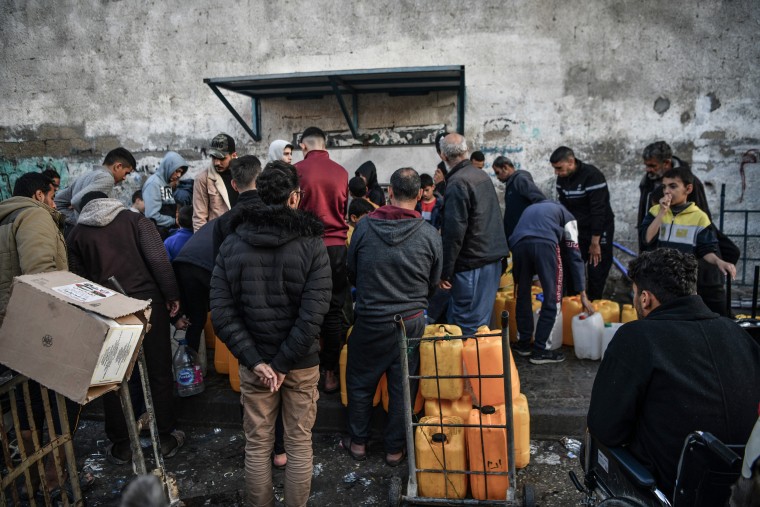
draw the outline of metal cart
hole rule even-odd
[[[516,494],[515,479],[515,459],[513,411],[511,382],[510,351],[508,335],[508,312],[504,311],[502,315],[502,331],[475,336],[443,336],[419,338],[407,337],[403,321],[400,315],[396,315],[394,319],[397,325],[402,369],[407,454],[409,472],[406,491],[403,495],[403,480],[397,476],[392,478],[389,490],[388,503],[389,507],[397,507],[402,504],[456,506],[464,505],[485,506],[516,506],[533,507],[535,503],[535,494],[532,486],[524,483],[519,501]],[[501,378],[504,383],[506,418],[506,425],[489,425],[453,424],[440,423],[432,424],[414,423],[409,380],[414,379],[420,380],[435,379],[440,389],[440,380],[456,378]],[[505,428],[507,433],[508,472],[486,472],[485,453],[481,448],[482,471],[446,470],[446,454],[443,448],[443,469],[417,469],[414,436],[415,429],[420,426],[454,427]],[[407,346],[414,342],[472,338],[476,339],[501,335],[503,370],[503,375],[446,375],[424,376],[409,374]],[[444,475],[448,488],[448,474],[485,475],[507,475],[510,482],[502,500],[488,500],[421,497],[418,493],[417,472],[424,473],[440,473]],[[482,371],[480,367],[480,352],[478,347],[478,373]],[[486,496],[488,496],[488,481],[485,482]],[[435,356],[436,374],[438,370],[438,360]],[[439,414],[443,415],[439,405]],[[479,387],[482,391],[482,381]]]

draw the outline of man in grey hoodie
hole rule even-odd
[[[177,152],[169,151],[162,159],[158,168],[154,174],[147,179],[142,188],[142,196],[145,207],[145,216],[155,222],[161,232],[166,231],[176,225],[176,203],[173,196],[173,191],[182,175],[187,171],[189,163]]]
[[[67,231],[77,223],[78,214],[81,209],[80,201],[84,195],[90,192],[97,191],[106,193],[109,197],[113,197],[113,190],[115,185],[121,183],[136,167],[135,157],[125,148],[119,147],[109,152],[104,159],[102,167],[97,168],[90,172],[82,175],[70,182],[69,186],[57,192],[55,202],[57,210],[66,217],[66,223]]]
[[[348,252],[347,266],[349,279],[356,288],[356,319],[350,341],[346,377],[348,396],[348,423],[350,436],[343,440],[342,445],[355,460],[365,459],[373,397],[379,380],[385,372],[388,380],[389,404],[384,440],[387,465],[396,466],[402,462],[405,441],[400,357],[394,317],[397,313],[404,319],[407,336],[418,337],[424,334],[425,321],[424,314],[428,304],[428,298],[435,290],[440,278],[443,259],[441,240],[435,228],[423,219],[414,209],[421,195],[420,177],[413,168],[400,168],[392,174],[389,192],[391,204],[378,208],[356,226]],[[419,361],[418,348],[409,353],[409,372],[416,375]],[[413,382],[411,388],[412,400],[416,397],[417,382]]]

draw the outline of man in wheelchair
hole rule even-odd
[[[697,260],[692,256],[669,248],[643,253],[629,265],[629,275],[633,282],[634,305],[640,318],[621,327],[608,347],[595,379],[587,420],[589,436],[585,451],[586,487],[597,488],[601,497],[615,496],[629,499],[602,502],[606,505],[693,505],[701,503],[686,490],[684,475],[695,474],[698,488],[705,496],[716,489],[706,487],[710,481],[736,481],[743,451],[755,422],[760,398],[760,348],[749,335],[733,322],[710,311],[696,294]],[[720,470],[706,480],[690,470],[690,461],[709,467],[717,463]],[[740,445],[731,449],[722,443]]]

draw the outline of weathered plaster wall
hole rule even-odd
[[[289,0],[277,2],[216,1],[5,0],[0,7],[0,170],[7,180],[46,157],[73,174],[100,160],[105,152],[119,144],[134,150],[147,172],[165,149],[179,150],[193,161],[193,173],[205,164],[205,148],[213,134],[224,130],[239,139],[240,151],[263,155],[270,140],[290,137],[312,123],[333,131],[347,131],[335,100],[265,102],[262,107],[263,142],[252,142],[201,79],[207,77],[425,65],[465,65],[467,90],[465,134],[475,149],[483,149],[489,164],[498,154],[509,154],[547,189],[553,187],[548,155],[561,143],[573,147],[581,158],[601,167],[610,181],[619,239],[632,241],[642,147],[665,138],[705,182],[712,208],[718,212],[720,184],[725,183],[730,206],[758,208],[756,165],[747,166],[750,186],[744,204],[737,204],[740,186],[737,172],[742,152],[760,146],[760,33],[760,3],[755,0],[599,1],[444,1],[422,0],[358,2]],[[411,98],[367,97],[361,99],[360,129],[455,125],[455,95],[443,93]],[[431,172],[437,161],[431,147],[335,149],[333,155],[351,170],[367,157],[375,159],[384,181],[401,163]],[[250,103],[234,95],[231,99],[250,119]],[[130,183],[135,186],[143,179],[138,173]]]

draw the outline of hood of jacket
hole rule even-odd
[[[166,154],[161,161],[156,173],[168,184],[173,173],[178,169],[182,167],[189,167],[188,163],[182,156],[175,152],[171,151],[166,153]]]
[[[111,223],[120,212],[126,210],[124,205],[119,199],[106,198],[104,199],[95,199],[89,202],[82,210],[78,219],[77,224],[99,227],[103,227]]]
[[[367,222],[369,228],[375,232],[387,245],[394,246],[400,244],[420,229],[425,223],[418,212],[390,205],[386,205],[379,208],[368,215],[367,219],[361,222]]]
[[[282,160],[284,150],[286,146],[293,145],[287,141],[283,140],[275,140],[270,144],[268,152],[268,161],[270,162]]]
[[[355,172],[355,176],[363,176],[366,180],[368,189],[378,184],[377,180],[376,167],[372,161],[367,161],[362,164],[359,167]]]
[[[299,237],[314,237],[321,238],[324,234],[324,225],[313,213],[302,210],[295,210],[282,205],[277,206],[253,207],[242,207],[231,221],[231,228],[247,243],[254,246],[268,248],[275,248],[285,244]]]
[[[65,223],[65,217],[54,209],[43,203],[34,199],[26,197],[16,196],[0,202],[0,222],[17,211],[27,208],[39,207],[49,212],[52,218],[57,225],[59,229],[62,229]]]

